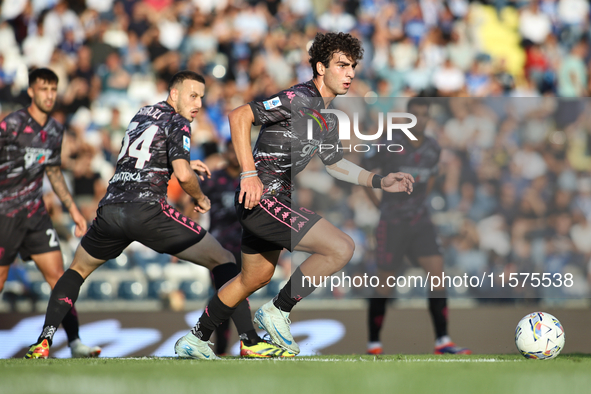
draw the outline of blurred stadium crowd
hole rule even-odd
[[[192,159],[205,159],[214,168],[221,162],[217,153],[230,135],[227,112],[254,99],[261,99],[312,77],[306,49],[317,31],[347,31],[363,40],[365,52],[349,97],[410,97],[420,94],[436,98],[429,131],[443,147],[439,174],[430,203],[444,246],[447,267],[465,272],[560,272],[567,269],[584,279],[581,286],[568,290],[573,296],[586,296],[591,248],[591,113],[586,99],[589,91],[589,3],[585,0],[501,0],[479,1],[453,0],[72,0],[9,0],[2,3],[0,25],[0,118],[29,103],[26,93],[28,68],[51,67],[60,77],[58,107],[52,116],[67,126],[61,159],[80,209],[90,222],[112,174],[126,126],[139,106],[166,99],[168,79],[176,72],[187,67],[206,76],[205,106],[193,124]],[[156,299],[179,286],[185,298],[206,297],[209,275],[134,245],[115,261],[109,262],[84,286],[82,296],[94,299]],[[359,188],[336,183],[316,162],[299,179],[298,199],[349,231],[357,242],[357,251],[348,269],[352,272],[372,271],[374,242],[372,233],[379,215]],[[48,187],[46,202],[60,235],[67,262],[78,242],[72,235],[70,219]],[[171,203],[190,208],[174,182],[169,193]],[[33,281],[33,290],[46,298],[49,287]],[[562,296],[527,290],[530,297]],[[287,270],[279,270],[276,286],[285,279]],[[488,290],[471,296],[494,296],[494,289]]]

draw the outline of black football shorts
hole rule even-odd
[[[24,210],[13,217],[0,215],[0,266],[6,266],[12,264],[19,253],[23,260],[29,260],[31,255],[41,254],[54,251],[60,251],[60,246],[58,236],[47,213],[39,214],[35,214],[28,218],[28,211]]]
[[[157,252],[174,255],[201,241],[206,234],[206,230],[190,219],[183,215],[165,202],[140,202],[136,203],[125,203],[107,204],[97,209],[97,216],[81,241],[81,246],[92,256],[101,260],[107,260],[117,257],[131,242],[136,241],[141,243]]]
[[[235,202],[238,219],[243,228],[242,243],[241,248],[243,253],[248,254],[264,253],[269,251],[286,249],[293,251],[305,235],[322,217],[314,212],[302,207],[297,207],[293,205],[290,199],[284,196],[274,196],[262,199],[258,205],[251,210],[245,209],[243,204],[238,203],[238,194],[237,192]]]
[[[418,265],[418,257],[441,255],[441,250],[438,242],[438,238],[434,226],[430,221],[412,225],[405,223],[390,223],[381,219],[376,230],[377,250],[377,265],[380,270],[387,271],[397,271],[401,266],[404,257],[407,256],[413,265]]]

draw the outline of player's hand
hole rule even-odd
[[[75,224],[75,236],[79,238],[83,236],[87,231],[87,221],[77,209],[71,209],[70,213],[73,220]]]
[[[211,206],[211,203],[208,197],[204,195],[198,199],[196,199],[196,204],[194,210],[195,211],[199,213],[205,213],[210,210]]]
[[[381,180],[381,187],[384,191],[392,193],[401,192],[405,192],[408,194],[412,194],[413,188],[414,178],[409,174],[401,172],[391,173],[389,174]]]
[[[211,174],[210,170],[207,165],[200,160],[192,160],[194,161],[190,161],[190,166],[192,170],[196,172],[200,180],[203,181],[205,180],[205,176],[207,176],[207,178],[211,178]]]
[[[260,201],[263,191],[263,185],[258,175],[257,176],[245,178],[240,181],[240,186],[239,203],[244,203],[244,207],[247,209],[252,209],[258,205]]]

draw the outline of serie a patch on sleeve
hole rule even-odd
[[[183,136],[183,146],[186,151],[190,151],[190,138],[187,136]]]
[[[263,102],[263,104],[266,110],[270,110],[277,107],[281,106],[281,101],[279,97],[275,97],[271,99]]]

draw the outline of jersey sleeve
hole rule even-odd
[[[17,133],[20,123],[19,118],[13,113],[5,117],[0,123],[0,149],[1,149],[8,144],[12,135]]]
[[[330,165],[335,163],[339,161],[343,158],[343,153],[342,144],[339,138],[338,122],[334,114],[328,114],[325,116],[327,119],[327,124],[329,125],[327,137],[324,139],[323,144],[330,147],[327,149],[322,149],[319,155],[320,158],[325,165]]]
[[[186,119],[176,113],[171,121],[172,125],[169,131],[167,139],[167,146],[169,161],[171,162],[177,159],[184,159],[190,162],[191,136],[191,132],[190,123]]]
[[[64,130],[64,126],[57,124],[55,126],[55,135],[51,140],[53,145],[49,147],[52,151],[51,156],[46,160],[45,165],[48,166],[61,166],[61,153]]]
[[[252,101],[248,103],[254,115],[254,125],[256,126],[273,124],[285,120],[290,119],[292,115],[292,107],[291,102],[296,95],[296,93],[290,90],[285,90],[263,101]]]
[[[8,125],[6,121],[6,119],[5,119],[0,122],[0,150],[6,145],[7,137],[9,132],[8,129]]]

